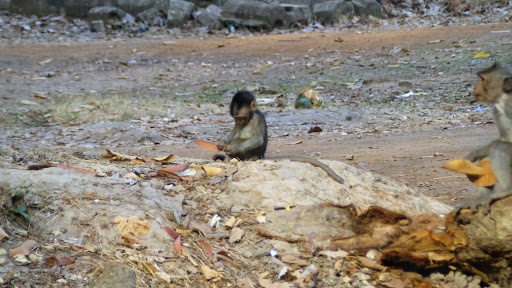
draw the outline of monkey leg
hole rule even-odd
[[[462,209],[469,208],[471,209],[473,213],[476,213],[479,207],[481,206],[484,214],[488,213],[490,209],[490,204],[493,199],[492,198],[493,190],[485,187],[479,187],[478,191],[480,194],[480,196],[474,199],[471,199],[458,204],[454,207],[454,211],[457,215]]]

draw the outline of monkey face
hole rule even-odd
[[[245,106],[243,106],[238,109],[235,109],[233,117],[235,120],[237,125],[243,126],[247,125],[250,120],[252,116],[252,111],[249,107]]]

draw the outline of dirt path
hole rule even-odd
[[[506,51],[512,38],[507,34],[494,34],[489,31],[512,29],[512,24],[424,28],[409,30],[350,31],[337,33],[303,33],[234,38],[134,39],[88,43],[0,46],[0,84],[3,88],[0,96],[4,105],[0,119],[6,132],[0,139],[1,143],[32,150],[42,145],[58,150],[60,146],[70,146],[80,150],[108,146],[131,147],[141,135],[161,133],[172,139],[172,144],[157,146],[152,149],[192,157],[209,157],[191,144],[191,139],[202,136],[211,139],[219,139],[231,125],[224,115],[231,91],[249,86],[265,87],[260,97],[284,93],[285,107],[293,105],[294,89],[320,78],[325,98],[331,101],[327,110],[319,110],[314,118],[303,121],[312,113],[284,109],[295,116],[295,126],[280,122],[283,108],[279,106],[262,107],[269,117],[271,137],[268,155],[307,154],[319,152],[322,158],[340,160],[393,178],[449,204],[474,196],[476,190],[462,177],[448,173],[440,168],[447,160],[461,157],[475,146],[484,143],[497,132],[491,122],[491,114],[471,113],[475,106],[468,107],[474,70],[483,65],[470,66],[471,55],[483,48],[496,54]],[[412,89],[397,87],[402,79],[422,91],[428,91],[432,98],[408,100],[395,97]],[[50,125],[34,126],[34,108],[20,108],[19,100],[37,101],[43,108],[40,118],[48,117]],[[320,122],[326,132],[314,135],[299,131]],[[363,90],[354,90],[340,84],[364,78]],[[114,128],[95,125],[103,119],[121,126]],[[140,119],[148,125],[135,128],[130,119]],[[394,70],[389,67],[393,62],[413,70]],[[39,80],[46,71],[55,71],[56,76]],[[263,61],[267,67],[264,73],[254,73]],[[363,132],[374,126],[383,123],[375,132]],[[462,50],[453,47],[453,42],[464,43]],[[41,90],[47,99],[33,98]],[[339,113],[341,120],[332,120],[331,113]],[[136,110],[132,111],[129,105],[143,102]],[[15,119],[31,120],[29,127]],[[358,132],[340,133],[357,127]],[[350,113],[356,120],[344,121]],[[434,121],[425,121],[426,112]],[[301,140],[300,145],[286,145]],[[45,64],[37,63],[48,59],[53,59]],[[130,59],[137,61],[135,65],[129,65]],[[402,52],[389,52],[395,47]],[[407,114],[407,122],[399,118]],[[441,106],[449,108],[440,113]]]

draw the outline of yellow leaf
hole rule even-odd
[[[163,164],[168,164],[172,162],[174,160],[175,156],[174,154],[171,154],[163,157],[161,157],[151,158],[154,160]]]
[[[210,177],[214,176],[224,169],[218,167],[203,165],[202,168],[207,174],[209,178]]]
[[[490,57],[490,54],[486,52],[479,52],[474,55],[474,59],[482,58],[486,58]]]
[[[468,160],[464,159],[456,159],[458,160],[454,160],[450,161],[443,166],[443,168],[453,171],[470,175],[480,176],[484,175],[485,171],[484,168],[478,166]]]
[[[291,209],[291,206],[289,205],[288,204],[285,208],[285,209],[288,213]]]
[[[106,150],[106,153],[105,158],[109,158],[113,161],[120,161],[133,160],[140,159],[136,156],[126,155],[110,150]]]

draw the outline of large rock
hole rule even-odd
[[[291,19],[283,7],[276,3],[271,3],[269,4],[262,2],[247,0],[230,0],[225,3],[221,18],[221,21],[228,25],[233,25],[238,27],[242,26],[257,29],[270,30],[275,27],[284,28],[290,27]]]
[[[219,29],[222,25],[222,24],[220,20],[222,11],[222,9],[215,5],[211,4],[205,10],[197,12],[194,14],[195,18],[200,25],[205,26],[211,29]]]
[[[331,24],[336,23],[340,21],[340,17],[344,16],[346,17],[350,17],[354,15],[354,7],[351,2],[341,1],[328,1],[326,2],[318,3],[313,6],[313,14],[317,21],[323,24]]]
[[[120,20],[124,18],[127,13],[121,9],[109,6],[103,6],[99,7],[95,7],[89,10],[88,15],[89,20],[102,20],[106,22],[107,21],[114,19]]]
[[[354,9],[355,14],[361,16],[371,16],[379,18],[383,18],[382,17],[383,10],[381,5],[375,0],[354,0],[350,1],[352,2]]]
[[[145,25],[162,26],[166,25],[167,20],[166,19],[166,12],[162,11],[155,7],[148,9],[137,14],[136,16],[136,20],[144,23]]]
[[[309,6],[305,5],[285,4],[280,4],[280,6],[284,8],[287,14],[289,15],[292,22],[290,23],[298,23],[302,25],[307,25],[311,22],[312,16],[311,10]]]
[[[193,12],[197,9],[195,4],[191,2],[180,0],[169,0],[169,8],[167,11],[167,26],[172,27],[179,27],[183,25],[187,21],[191,19]]]

